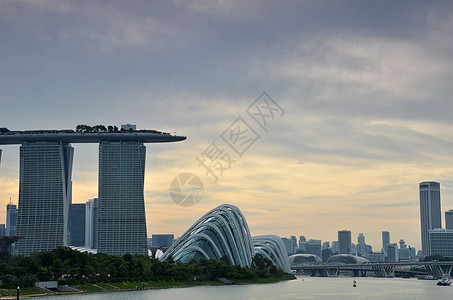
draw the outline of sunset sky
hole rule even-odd
[[[2,0],[0,4],[0,126],[15,130],[40,129],[74,129],[78,124],[107,125],[136,124],[138,129],[154,129],[187,136],[187,141],[165,144],[147,144],[145,195],[148,233],[174,233],[177,237],[207,211],[223,203],[235,204],[243,211],[253,235],[274,234],[284,237],[292,235],[331,241],[337,240],[337,230],[352,230],[352,242],[357,243],[357,235],[362,232],[375,251],[381,249],[381,231],[391,231],[391,242],[402,240],[420,250],[420,236],[418,182],[430,180],[441,182],[442,220],[445,212],[453,207],[453,1],[253,1],[184,1],[104,1]],[[73,171],[73,203],[81,203],[97,196],[98,145],[73,144],[75,151]],[[18,201],[19,145],[4,146],[0,168],[0,214],[0,223],[5,222],[6,205],[11,197],[14,204]],[[169,186],[174,177],[183,172],[195,173],[204,183],[204,195],[197,205],[185,208],[174,204],[169,194]],[[222,139],[222,135],[240,116],[260,137],[240,156]],[[197,160],[213,141],[234,161],[215,182]],[[269,120],[265,131],[246,111],[263,91],[267,93],[283,111]]]

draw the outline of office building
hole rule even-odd
[[[438,229],[429,230],[430,255],[439,255],[445,257],[453,258],[453,230]]]
[[[72,204],[70,205],[68,225],[69,224],[68,230],[69,234],[68,239],[68,245],[72,246],[81,247],[85,247],[85,234],[86,218],[85,220],[86,214],[86,208],[85,204]]]
[[[338,253],[339,251],[339,245],[338,241],[332,241],[332,245],[331,249],[333,253]]]
[[[171,247],[171,246],[173,243],[174,239],[174,235],[172,234],[153,234],[152,237],[152,246],[155,247]]]
[[[85,210],[86,208],[85,217],[85,247],[93,249],[97,249],[98,224],[98,198],[94,198],[85,203]]]
[[[445,228],[448,229],[452,229],[453,231],[453,209],[450,210],[445,212]]]
[[[294,254],[294,250],[292,241],[290,239],[286,238],[282,238],[283,244],[284,244],[288,255],[290,255]]]
[[[305,236],[300,236],[299,239],[299,250],[305,251],[305,246],[306,240]]]
[[[330,249],[330,242],[328,241],[324,241],[326,242],[323,242],[322,246],[322,250],[329,249]]]
[[[363,234],[364,233],[359,233],[357,246],[356,247],[357,254],[360,256],[362,256],[366,254],[366,250],[365,237]]]
[[[298,247],[297,238],[294,236],[290,236],[290,240],[292,241],[292,245],[293,253],[295,253],[295,252]]]
[[[6,236],[6,225],[4,224],[0,224],[0,236]]]
[[[6,236],[14,236],[16,235],[17,225],[17,215],[18,213],[16,205],[12,204],[11,199],[9,204],[7,204],[6,224]]]
[[[343,231],[338,231],[338,236],[339,250],[339,254],[351,254],[351,231],[345,230],[341,230]]]
[[[305,252],[307,254],[313,254],[319,256],[317,257],[321,257],[321,240],[311,239],[310,240],[306,242],[305,249],[306,249]]]
[[[123,255],[127,253],[143,255],[147,253],[147,245],[146,222],[144,200],[144,180],[146,147],[140,142],[133,141],[123,142],[115,142],[101,141],[99,148],[99,186],[98,209],[98,253],[104,253],[114,255]]]
[[[390,233],[387,231],[382,231],[382,248],[385,255],[387,250],[387,245],[390,244]]]
[[[386,249],[387,255],[387,262],[397,262],[399,261],[398,252],[398,244],[396,243],[391,243],[387,245],[387,251]]]
[[[420,202],[420,219],[421,231],[422,251],[425,256],[431,255],[429,244],[429,239],[428,230],[441,229],[441,211],[440,188],[440,184],[436,182],[423,182],[419,184]]]
[[[20,149],[19,202],[18,200],[17,236],[24,237],[16,243],[15,254],[27,256],[36,251],[51,250],[59,246],[67,245],[67,235],[69,207],[71,200],[71,177],[73,157],[73,149],[70,145],[59,142],[38,142],[34,143],[23,143]]]

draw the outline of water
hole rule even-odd
[[[453,286],[449,287],[436,286],[436,280],[423,280],[395,278],[356,278],[357,287],[353,288],[353,278],[347,277],[326,278],[298,276],[298,280],[287,281],[271,284],[261,284],[230,286],[207,286],[183,288],[114,292],[57,296],[58,300],[79,300],[83,299],[94,300],[130,300],[135,299],[139,300],[150,299],[198,299],[202,300],[213,299],[318,299],[334,299],[338,300],[351,299],[453,299]],[[39,297],[38,299],[56,300],[56,297]]]

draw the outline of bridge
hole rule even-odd
[[[352,271],[355,276],[366,276],[366,272],[373,272],[376,277],[394,277],[396,272],[406,273],[412,275],[421,275],[421,272],[401,271],[396,270],[408,266],[421,266],[425,268],[427,273],[435,277],[441,277],[446,275],[451,276],[453,268],[453,261],[444,261],[440,262],[405,262],[383,263],[346,264],[330,264],[308,265],[298,265],[290,267],[292,270],[301,271],[310,271],[312,276],[318,276],[323,277],[339,275],[339,271]]]

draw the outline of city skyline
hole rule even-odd
[[[0,11],[0,29],[2,54],[0,126],[15,130],[38,129],[73,129],[80,124],[136,124],[140,128],[156,129],[187,136],[187,141],[173,145],[154,145],[147,147],[147,155],[144,194],[148,234],[172,232],[179,237],[189,224],[211,208],[226,202],[241,207],[254,234],[276,234],[283,237],[303,235],[325,241],[335,241],[339,229],[351,230],[353,238],[362,232],[374,249],[381,249],[381,231],[390,231],[392,244],[402,239],[417,249],[421,249],[418,182],[439,181],[442,192],[442,215],[453,207],[453,122],[450,115],[453,110],[451,77],[453,73],[452,38],[453,3],[449,1],[362,1],[312,2],[235,1],[202,3],[195,1],[130,1],[123,3],[6,0]],[[73,183],[73,203],[83,203],[98,196],[98,158],[96,145],[74,144]],[[6,206],[10,198],[17,204],[19,189],[19,154],[16,146],[1,146],[0,185],[0,205]],[[205,192],[197,205],[186,207],[175,205],[169,194],[171,181],[183,171],[200,176]],[[215,182],[196,159],[214,142],[231,156],[231,166]],[[256,132],[256,141],[240,156],[225,142],[223,134],[240,117]],[[264,129],[247,112],[264,90],[284,112]],[[7,213],[2,208],[0,218]]]

